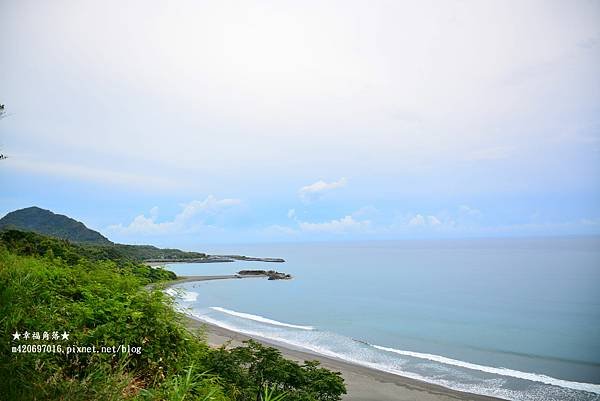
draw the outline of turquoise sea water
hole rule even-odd
[[[248,268],[273,269],[293,274],[291,281],[270,281],[260,278],[179,284],[178,304],[202,320],[244,333],[251,334],[378,369],[460,390],[515,400],[600,400],[600,238],[570,238],[566,239],[535,239],[436,241],[402,241],[235,246],[206,249],[211,253],[285,258],[287,263],[278,264],[243,262],[211,264],[173,264],[170,268],[181,275],[225,274]]]

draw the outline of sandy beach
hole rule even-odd
[[[272,346],[280,350],[285,357],[298,361],[317,360],[325,367],[332,370],[341,372],[347,387],[347,393],[342,400],[349,401],[440,401],[461,400],[484,401],[501,400],[498,398],[483,396],[452,390],[439,386],[362,366],[299,349],[295,349],[286,344],[282,344],[228,330],[217,326],[209,324],[189,316],[186,320],[189,329],[205,328],[208,342],[212,346],[220,346],[224,344],[233,347],[241,345],[243,341],[251,338],[267,345]],[[235,275],[227,276],[198,276],[182,277],[170,283],[169,286],[184,282],[243,278]]]

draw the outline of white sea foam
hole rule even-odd
[[[274,336],[261,331],[242,329],[209,316],[191,313],[193,316],[210,324],[251,336],[258,337],[314,352],[326,356],[335,358],[385,372],[440,385],[452,389],[513,400],[529,400],[529,394],[502,387],[502,382],[497,379],[485,379],[480,383],[462,383],[440,378],[430,377],[402,369],[397,365],[393,366],[382,362],[367,361],[358,357],[353,353],[340,353],[326,347],[316,345],[312,342],[298,341],[283,337],[279,335]],[[566,389],[563,391],[583,391],[595,394],[600,394],[600,385],[588,383],[574,382],[550,377],[533,373],[522,372],[509,369],[484,366],[431,354],[413,352],[363,343],[367,347],[374,350],[385,351],[405,356],[432,361],[446,365],[461,367],[473,370],[531,381],[547,385],[558,386],[544,389],[540,388],[536,391],[541,391],[545,398],[549,400],[575,399],[577,393],[569,394],[560,394],[559,388]]]
[[[266,333],[252,330],[241,329],[237,327],[205,315],[187,312],[192,316],[207,323],[226,329],[251,336],[262,338],[279,343],[284,344],[314,352],[314,353],[341,360],[374,369],[401,376],[430,383],[439,385],[460,391],[470,392],[478,394],[499,396],[509,400],[520,400],[520,397],[509,397],[507,393],[496,390],[496,394],[491,394],[488,388],[475,385],[463,386],[457,384],[446,380],[438,380],[415,373],[406,371],[379,363],[370,362],[357,358],[352,355],[340,353],[336,352],[324,347],[316,346],[310,343],[295,341],[277,336],[270,336]]]
[[[191,291],[186,291],[181,297],[182,301],[189,302],[193,302],[197,300],[198,294],[198,293]]]
[[[198,293],[192,291],[188,291],[181,289],[177,289],[169,288],[164,291],[164,292],[169,295],[179,299],[184,302],[193,302],[197,300],[198,294]]]
[[[225,308],[219,307],[210,307],[210,309],[227,314],[238,317],[255,321],[272,325],[280,326],[298,329],[305,330],[314,330],[314,327],[310,326],[295,325],[293,324],[285,323],[263,317],[261,316],[245,313],[233,311]]]
[[[600,394],[600,385],[596,384],[570,381],[555,378],[544,375],[534,373],[524,372],[506,368],[500,368],[481,365],[453,359],[437,355],[396,349],[375,345],[371,345],[375,348],[385,351],[401,355],[428,360],[448,365],[457,366],[473,370],[505,376],[528,380],[572,389]]]

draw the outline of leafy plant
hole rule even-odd
[[[172,307],[172,298],[164,294],[159,285],[147,286],[148,282],[159,282],[175,276],[170,272],[153,269],[128,260],[90,257],[87,249],[66,241],[30,233],[8,231],[0,234],[0,367],[0,400],[128,400],[151,401],[167,400],[190,401],[300,401],[338,401],[346,391],[341,375],[322,368],[315,362],[298,363],[285,359],[278,350],[253,341],[232,349],[209,347],[201,334],[186,329],[184,317]],[[13,341],[12,333],[27,331],[49,332],[57,331],[69,333],[69,340],[53,342],[64,347],[72,345],[103,347],[122,346],[136,347],[141,352],[55,352],[19,353],[11,349],[18,344],[40,344],[49,342],[39,340]]]
[[[287,393],[282,393],[276,394],[276,389],[273,387],[269,387],[265,385],[264,387],[264,391],[261,396],[261,401],[281,401],[285,400],[286,394]]]

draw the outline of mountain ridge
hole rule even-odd
[[[156,261],[172,261],[203,260],[207,259],[207,254],[199,252],[190,252],[167,248],[163,249],[150,245],[131,245],[115,243],[111,241],[98,232],[89,228],[83,223],[65,215],[57,214],[49,210],[43,209],[35,206],[8,212],[0,221],[0,232],[7,232],[13,230],[29,232],[65,240],[86,247],[96,253],[107,257],[141,261],[151,260]]]
[[[55,213],[49,210],[34,206],[16,210],[8,213],[0,219],[0,230],[13,229],[28,231],[32,231],[37,233],[67,240],[77,243],[103,245],[110,245],[114,243],[97,231],[91,229],[81,222],[65,215]]]

